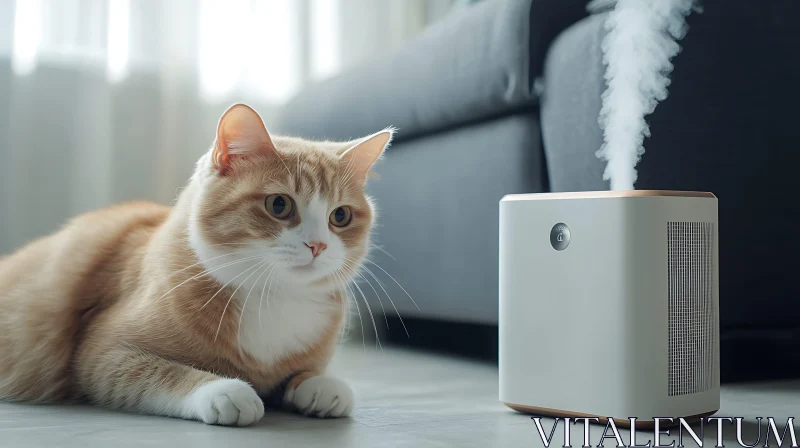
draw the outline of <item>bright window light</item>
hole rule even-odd
[[[272,103],[281,103],[285,101],[299,89],[302,79],[300,68],[302,51],[299,45],[300,37],[300,9],[296,0],[270,0],[257,2],[251,17],[247,56],[248,69],[246,75],[246,87],[260,93],[265,100]]]
[[[124,79],[128,75],[129,55],[130,9],[130,0],[109,0],[108,19],[107,56],[107,77],[110,82],[118,82]]]
[[[312,76],[317,79],[329,77],[337,72],[340,68],[340,18],[339,14],[340,8],[340,0],[312,0],[310,9],[311,19],[310,27],[311,53],[310,63]]]
[[[250,0],[201,0],[200,5],[198,33],[198,65],[201,93],[207,99],[214,100],[225,96],[236,86],[242,73],[246,58],[256,57],[263,54],[248,54],[249,46],[247,36],[251,17]]]
[[[16,0],[14,28],[14,37],[12,53],[12,68],[15,74],[22,76],[32,73],[36,68],[38,52],[41,39],[42,27],[42,0]]]

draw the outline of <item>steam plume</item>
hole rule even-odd
[[[605,180],[611,180],[611,190],[633,190],[637,175],[635,167],[644,152],[643,140],[651,135],[644,117],[653,112],[658,102],[667,97],[668,77],[673,67],[670,61],[681,49],[676,42],[686,34],[685,18],[692,10],[694,0],[618,0],[606,23],[607,34],[602,44],[606,69],[605,78],[608,87],[602,96],[603,102],[599,119],[600,125],[604,132],[604,143],[596,155],[608,162],[604,175]]]

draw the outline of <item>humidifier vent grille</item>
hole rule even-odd
[[[676,396],[703,392],[712,388],[714,349],[716,345],[715,336],[715,314],[713,297],[714,249],[714,223],[698,222],[667,222],[668,260],[668,396]]]

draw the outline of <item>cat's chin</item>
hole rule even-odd
[[[298,281],[310,283],[314,283],[330,275],[332,270],[328,264],[318,262],[317,260],[312,260],[310,263],[295,265],[289,269],[288,273]]]

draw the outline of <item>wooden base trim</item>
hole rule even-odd
[[[522,200],[542,200],[565,199],[592,199],[615,198],[646,197],[687,197],[716,198],[715,194],[708,192],[685,191],[663,190],[619,190],[615,191],[599,191],[577,192],[534,193],[522,194],[511,194],[504,196],[503,201]]]
[[[503,402],[506,406],[518,412],[549,417],[590,418],[598,418],[601,425],[606,425],[610,417],[590,414],[540,407],[521,405]],[[683,416],[687,423],[692,423],[715,414],[719,409],[704,413],[690,416]],[[649,429],[654,428],[655,420],[642,420],[636,419],[636,428]],[[630,420],[626,418],[611,418],[617,427],[630,428]],[[677,419],[673,422],[664,422],[663,428],[675,427],[680,424]],[[663,416],[666,417],[677,418],[682,416]]]

